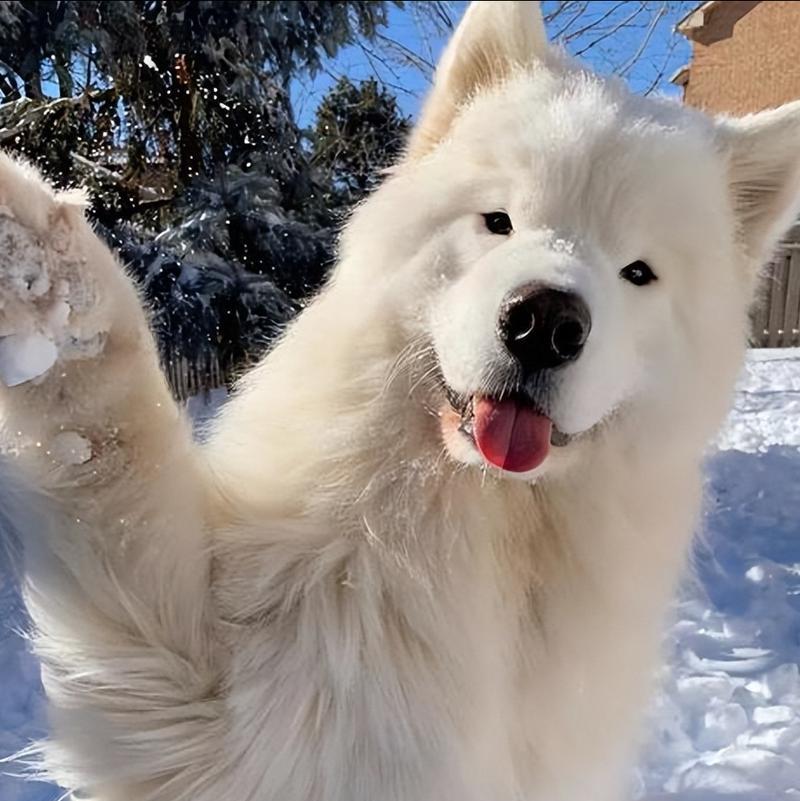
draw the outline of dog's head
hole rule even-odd
[[[439,431],[452,458],[531,478],[570,459],[615,426],[632,426],[644,436],[675,441],[688,431],[696,441],[710,435],[724,413],[745,344],[747,309],[758,268],[795,213],[800,192],[800,103],[738,120],[714,120],[670,102],[633,96],[619,83],[598,78],[547,45],[537,3],[473,2],[441,61],[434,86],[404,158],[392,177],[358,210],[344,238],[344,260],[335,280],[365,297],[381,284],[401,326],[403,357],[418,355],[428,397],[440,418]]]

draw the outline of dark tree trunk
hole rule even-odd
[[[185,185],[202,172],[202,148],[194,125],[196,94],[193,83],[191,71],[186,56],[181,56],[176,60],[175,69],[176,84],[180,87],[179,94],[178,121],[178,139],[179,159],[178,172],[180,181]]]

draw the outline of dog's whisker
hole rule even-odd
[[[409,389],[407,395],[409,397],[413,396],[415,392],[419,387],[432,378],[439,372],[439,365],[434,363],[421,375]]]
[[[424,359],[433,352],[433,347],[422,336],[418,336],[405,346],[398,355],[392,367],[387,374],[382,390],[382,394],[385,394],[399,377],[404,374],[411,375],[416,367],[416,363]]]

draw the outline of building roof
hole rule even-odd
[[[690,64],[685,64],[676,70],[674,74],[669,78],[670,83],[680,86],[685,86],[688,82],[690,74]]]
[[[711,0],[708,2],[703,2],[696,8],[690,12],[677,23],[676,30],[690,39],[694,38],[695,33],[702,29],[708,22],[711,13],[721,2],[721,0]]]

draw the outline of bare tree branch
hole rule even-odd
[[[394,50],[402,56],[408,64],[417,68],[424,74],[432,74],[435,68],[435,66],[433,62],[421,56],[421,55],[402,43],[382,33],[378,33],[376,38],[390,49]]]
[[[575,31],[570,32],[563,40],[567,43],[577,38],[591,30],[593,28],[597,29],[605,20],[611,16],[630,0],[622,0],[611,7],[599,18],[590,20],[582,27]]]
[[[581,16],[585,14],[589,6],[588,0],[583,1],[585,2],[574,2],[570,4],[572,8],[568,9],[574,12],[567,23],[559,31],[552,35],[552,38],[557,41],[564,37],[566,33],[569,29]]]
[[[635,65],[646,49],[660,20],[666,12],[665,3],[654,15],[638,48],[619,71],[619,75],[624,77],[631,69]]]
[[[638,17],[645,9],[644,3],[640,2],[637,9],[630,15],[617,25],[612,27],[591,42],[574,53],[574,55],[579,56],[583,55],[616,33],[626,25]]]

